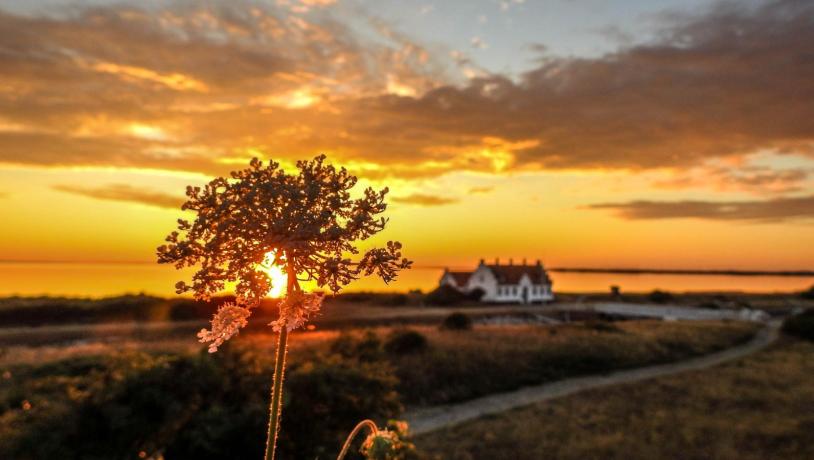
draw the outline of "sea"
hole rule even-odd
[[[0,297],[27,296],[105,297],[128,293],[135,294],[141,293],[160,296],[174,296],[174,284],[180,280],[189,279],[192,273],[188,270],[177,271],[171,266],[146,263],[64,263],[6,262],[0,264]],[[801,291],[814,285],[814,276],[746,276],[699,274],[686,275],[663,274],[571,273],[550,272],[555,292],[608,292],[612,285],[619,286],[622,292],[649,292],[655,289],[677,292],[744,292],[761,293]],[[375,278],[362,279],[348,286],[347,291],[367,291],[400,292],[416,289],[426,292],[436,287],[443,272],[440,268],[419,266],[402,273],[397,281],[386,284]]]

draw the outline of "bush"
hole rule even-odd
[[[339,355],[347,359],[355,359],[361,362],[372,362],[380,360],[384,357],[381,341],[374,331],[368,330],[360,337],[343,331],[338,338],[333,341],[330,347],[331,352]]]
[[[294,459],[335,458],[350,430],[361,420],[369,418],[381,425],[383,421],[398,417],[402,409],[395,389],[397,382],[389,366],[382,363],[353,363],[334,356],[304,363],[291,369],[286,380],[286,387],[283,418],[278,447],[281,459]],[[250,458],[252,457],[231,455],[223,458]]]
[[[443,285],[427,294],[426,299],[426,303],[430,305],[445,306],[456,305],[469,300],[467,295],[448,285]]]
[[[38,387],[37,394],[27,391],[20,396],[31,401],[31,410],[19,411],[20,403],[13,400],[14,411],[3,415],[14,417],[9,424],[0,424],[0,458],[18,459],[69,458],[97,460],[139,457],[141,451],[147,456],[182,459],[262,458],[267,427],[271,359],[267,354],[233,346],[225,344],[216,354],[203,353],[191,356],[153,356],[141,353],[123,355],[111,358],[82,358],[44,367],[49,375],[38,376],[39,370],[28,373]],[[285,408],[279,445],[280,458],[334,458],[348,433],[358,421],[370,417],[380,423],[390,418],[397,418],[401,409],[395,389],[396,381],[389,366],[347,360],[335,355],[331,357],[319,357],[292,367],[287,374]],[[43,395],[42,383],[54,390]]]
[[[808,289],[808,290],[801,293],[800,295],[803,299],[814,300],[814,286],[813,286]]]
[[[810,309],[800,314],[789,318],[784,321],[782,329],[784,333],[806,340],[814,341],[814,309]]]
[[[413,354],[423,352],[428,348],[428,341],[424,335],[416,331],[407,329],[401,330],[394,330],[388,338],[384,346],[385,350],[391,354],[400,355]]]
[[[473,322],[471,318],[463,313],[456,312],[447,316],[443,321],[440,328],[444,330],[471,330],[473,326]]]
[[[648,297],[651,302],[655,303],[662,304],[673,301],[673,295],[668,292],[662,291],[657,289],[651,292]]]
[[[481,301],[482,297],[486,294],[484,290],[480,288],[475,288],[467,293],[466,295],[469,300],[478,302]]]

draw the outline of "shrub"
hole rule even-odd
[[[416,331],[407,329],[401,330],[394,330],[388,338],[384,346],[385,349],[388,353],[398,355],[413,354],[425,351],[428,347],[428,341],[424,335]]]
[[[448,285],[443,285],[426,295],[426,303],[431,305],[446,306],[458,304],[468,300],[467,295]]]
[[[473,326],[473,322],[471,318],[463,313],[456,312],[447,316],[443,321],[440,328],[444,330],[471,330]]]
[[[134,458],[142,451],[148,456],[183,459],[263,458],[263,445],[256,440],[265,436],[268,425],[268,389],[262,385],[271,379],[271,358],[265,354],[229,343],[221,347],[219,353],[188,356],[157,356],[135,353],[106,358],[83,358],[46,366],[28,374],[37,379],[38,393],[25,392],[20,396],[31,400],[33,408],[26,412],[19,411],[20,404],[14,400],[15,413],[3,414],[15,417],[10,424],[0,424],[0,458],[19,459],[70,458],[94,460]],[[395,389],[396,381],[389,366],[347,360],[335,355],[327,358],[318,357],[291,368],[287,374],[286,385],[291,385],[279,445],[279,458],[334,458],[349,430],[362,418],[372,418],[381,422],[398,417],[401,409]],[[46,382],[54,391],[44,395],[40,382]]]
[[[368,418],[381,422],[391,418],[397,418],[402,409],[395,388],[397,382],[389,366],[382,363],[354,363],[335,356],[307,362],[292,368],[287,377],[288,395],[284,403],[286,414],[283,423],[285,428],[280,433],[279,458],[325,459],[336,457],[349,431],[361,420]],[[251,458],[247,457],[230,456],[227,458]]]
[[[811,341],[814,341],[814,309],[809,309],[801,314],[788,318],[784,321],[782,329],[784,333],[803,339]]]
[[[468,299],[474,301],[479,302],[485,294],[486,294],[484,290],[480,288],[475,288],[466,294]]]
[[[814,300],[814,286],[811,286],[808,290],[801,293],[800,295],[803,299]]]
[[[651,302],[661,304],[673,301],[673,296],[670,292],[662,291],[657,289],[651,292],[648,297]]]
[[[338,338],[333,341],[330,347],[331,352],[339,355],[347,359],[355,359],[362,362],[372,362],[377,361],[383,358],[382,342],[374,331],[368,330],[360,337],[347,332],[342,332]]]

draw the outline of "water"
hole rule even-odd
[[[162,296],[174,296],[174,283],[182,279],[189,279],[191,271],[177,272],[173,267],[154,264],[11,263],[0,263],[0,296],[19,295],[85,296],[96,297],[142,292]],[[610,285],[618,285],[623,292],[647,292],[657,289],[679,292],[693,291],[791,292],[806,289],[814,284],[814,277],[802,277],[703,275],[610,274],[598,273],[551,273],[555,292],[608,292]],[[406,291],[410,289],[421,289],[426,292],[436,286],[442,271],[438,269],[418,267],[403,273],[397,281],[388,285],[374,278],[361,280],[351,285],[349,290],[390,291]]]

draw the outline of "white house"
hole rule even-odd
[[[499,259],[492,265],[487,265],[483,259],[473,272],[454,272],[446,269],[440,280],[440,286],[448,285],[466,294],[478,288],[484,292],[481,301],[485,302],[526,303],[541,303],[553,300],[552,283],[545,269],[539,260],[533,265],[527,265],[525,259],[521,265],[514,265],[510,258],[508,265],[500,265]]]

